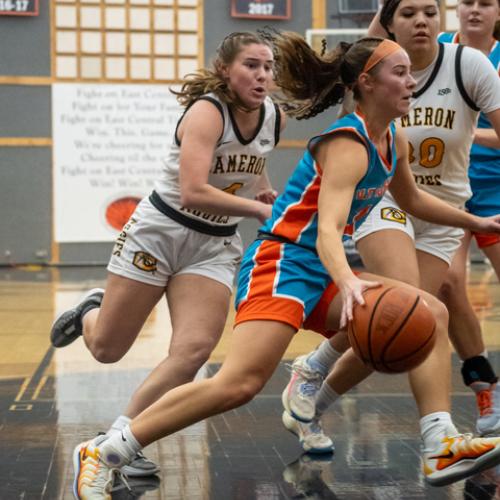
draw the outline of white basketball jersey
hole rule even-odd
[[[471,195],[467,172],[471,144],[480,109],[489,112],[500,106],[500,87],[495,88],[488,75],[475,76],[474,71],[483,70],[482,54],[477,50],[461,47],[463,51],[457,61],[458,45],[440,44],[438,56],[434,64],[422,71],[412,72],[412,76],[417,80],[417,85],[409,114],[398,121],[409,138],[410,163],[415,179],[419,187],[460,208]]]
[[[213,186],[226,192],[239,196],[252,199],[256,195],[258,182],[266,167],[267,156],[279,141],[280,123],[280,115],[277,107],[269,97],[262,104],[259,122],[254,137],[246,141],[241,135],[234,118],[228,106],[214,94],[210,93],[200,98],[213,102],[219,110],[223,118],[223,132],[215,149],[212,166],[209,173],[208,183]],[[219,226],[234,225],[244,217],[208,214],[200,210],[183,208],[180,202],[179,167],[180,146],[176,133],[168,155],[164,162],[163,174],[155,184],[155,190],[166,203],[183,214],[192,218],[201,220],[206,223]],[[178,129],[182,117],[177,124]]]

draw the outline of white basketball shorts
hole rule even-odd
[[[239,233],[227,237],[206,235],[188,228],[174,221],[153,206],[147,196],[139,204],[129,220],[125,225],[116,240],[107,270],[118,275],[148,284],[165,287],[170,277],[183,274],[194,274],[207,277],[222,283],[232,291],[236,269],[242,258],[242,242]]]
[[[450,264],[459,247],[464,233],[462,229],[453,227],[434,224],[416,218],[401,210],[390,193],[386,193],[382,199],[372,210],[365,221],[354,233],[353,238],[355,244],[364,237],[375,232],[387,229],[399,230],[407,234],[414,240],[416,249],[435,256]]]

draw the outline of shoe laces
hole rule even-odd
[[[304,364],[308,361],[300,362],[294,361],[292,364],[288,363],[284,366],[291,372],[296,372],[305,379],[317,379],[315,378],[321,379],[323,378],[320,372],[313,369]]]
[[[132,491],[127,481],[119,468],[110,467],[104,462],[100,456],[90,456],[88,462],[84,462],[80,473],[81,477],[81,483],[93,489],[97,489],[110,494],[113,490],[114,481],[116,477],[119,478],[129,491]]]
[[[468,446],[470,442],[474,437],[471,433],[458,433],[454,434],[449,434],[445,436],[442,440],[442,444],[446,444],[446,449],[450,449],[452,446],[458,442],[464,442],[464,446]],[[432,449],[428,449],[422,448],[422,452],[431,454],[430,458],[436,458],[432,455],[438,454],[438,455],[442,452],[442,448]]]
[[[493,413],[492,394],[490,389],[487,389],[480,391],[476,394],[476,398],[479,411],[481,417],[492,414]]]
[[[122,484],[120,484],[119,484],[113,488],[114,487],[111,487],[110,492],[121,490],[124,487],[121,485],[124,485],[130,493],[131,491],[132,493],[132,489],[126,478],[126,476],[122,473],[120,469],[112,469],[113,474],[111,477],[112,482],[110,486],[113,486],[114,480],[115,477],[119,479]]]
[[[457,439],[462,439],[466,441],[470,441],[470,440],[474,439],[474,435],[471,433],[460,433],[452,436],[448,436]]]
[[[320,387],[321,385],[321,381],[309,381],[301,384],[299,388],[300,392],[300,394],[307,397],[308,396],[314,396]]]
[[[320,420],[315,419],[311,421],[311,422],[309,425],[309,429],[311,433],[316,434],[323,434],[323,430],[319,421]]]
[[[457,444],[458,448],[463,447],[467,448],[470,446],[474,447],[481,443],[482,438],[475,436],[471,433],[457,433],[459,434],[451,435],[447,436],[448,439],[453,439]],[[476,439],[476,443],[472,442]]]
[[[479,437],[469,433],[461,434],[452,437],[456,439],[457,450],[459,450],[476,453],[476,454],[480,455],[489,450],[493,444],[487,438]]]
[[[89,463],[84,464],[80,473],[81,477],[81,483],[93,489],[98,489],[104,491],[102,492],[110,493],[114,482],[114,476],[116,469],[109,469],[107,465],[99,459],[97,462],[93,461]]]
[[[476,438],[473,433],[455,433],[457,434],[452,434],[445,436],[449,439],[453,439],[465,441],[470,441]]]

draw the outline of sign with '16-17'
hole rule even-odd
[[[261,19],[290,19],[291,15],[291,0],[255,0],[251,1],[247,0],[232,0],[231,9],[231,16],[234,17]]]
[[[38,16],[38,0],[0,0],[0,15],[27,16]]]

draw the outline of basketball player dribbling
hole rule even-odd
[[[389,34],[408,51],[417,85],[409,114],[399,120],[408,137],[411,168],[415,179],[420,188],[437,196],[451,206],[462,207],[470,192],[467,176],[468,157],[479,109],[486,113],[496,131],[500,132],[500,81],[490,62],[479,52],[458,46],[438,44],[437,40],[440,24],[438,0],[387,0],[371,26],[370,33]],[[354,234],[357,247],[367,270],[420,287],[436,296],[459,244],[463,232],[456,228],[437,225],[407,212],[389,192]],[[325,439],[319,420],[324,411],[341,395],[365,378],[366,373],[352,369],[350,352],[342,357],[345,346],[337,345],[334,336],[331,341],[324,341],[315,352],[297,358],[293,364],[291,380],[283,392],[284,415],[283,420],[286,427],[297,435],[305,445]],[[447,336],[438,337],[435,348],[425,362],[409,374],[411,386],[420,414],[420,426],[426,455],[453,442],[458,434],[450,415],[450,354]],[[467,467],[458,448],[451,462],[443,462],[440,473],[424,468],[429,482],[440,485],[459,476]]]
[[[457,353],[463,362],[461,371],[465,385],[469,386],[476,394],[479,416],[476,423],[477,431],[482,434],[500,434],[500,387],[494,367],[490,364],[481,332],[481,326],[468,299],[466,283],[467,273],[466,266],[471,238],[475,237],[478,247],[486,254],[500,281],[500,234],[473,234],[466,230],[464,237],[447,274],[439,296],[447,306],[450,316],[449,334]],[[500,43],[492,37],[500,12],[500,0],[459,0],[457,7],[460,30],[456,33],[442,33],[439,37],[439,42],[459,43],[482,51],[488,58],[498,73],[500,69]],[[485,216],[500,212],[500,146],[495,134],[496,144],[487,141],[489,136],[476,138],[476,143],[472,145],[468,174],[473,195],[466,203],[467,210],[473,214]],[[479,120],[476,136],[493,132],[487,117],[481,114]]]
[[[138,205],[116,242],[108,268],[106,290],[92,290],[74,307],[62,313],[52,327],[51,340],[54,347],[64,347],[83,335],[86,346],[97,360],[106,363],[116,362],[129,350],[154,306],[165,296],[168,303],[172,329],[168,355],[149,375],[133,395],[124,413],[116,418],[104,438],[119,432],[128,422],[170,389],[192,380],[205,362],[221,336],[225,324],[237,267],[242,255],[242,242],[236,226],[243,217],[253,217],[262,222],[271,215],[271,207],[276,195],[270,185],[266,171],[267,157],[279,140],[285,117],[268,95],[272,81],[273,57],[271,44],[254,33],[236,32],[226,36],[219,46],[212,67],[188,76],[178,94],[179,103],[186,109],[177,126],[161,177],[155,184],[155,191]],[[158,466],[139,453],[123,472],[130,477],[147,476],[159,471]]]
[[[136,417],[121,432],[100,443],[94,440],[78,445],[75,450],[75,483],[79,498],[109,498],[109,485],[115,472],[131,460],[142,447],[205,418],[237,407],[251,400],[268,380],[296,332],[302,325],[323,332],[341,329],[338,336],[346,342],[346,322],[352,318],[353,303],[363,303],[362,292],[381,283],[395,284],[400,282],[364,273],[357,276],[349,268],[342,245],[343,235],[351,234],[390,185],[393,194],[411,213],[434,222],[462,226],[481,231],[500,232],[500,218],[480,218],[459,210],[416,188],[408,166],[406,137],[394,126],[393,119],[408,113],[410,99],[415,83],[410,74],[410,61],[405,51],[395,42],[374,38],[363,39],[353,44],[342,44],[332,53],[319,57],[298,34],[285,33],[271,36],[276,48],[276,82],[292,100],[287,107],[290,114],[304,118],[312,117],[343,99],[347,87],[352,88],[358,104],[356,112],[336,121],[322,134],[313,137],[283,193],[274,204],[272,217],[261,227],[259,237],[246,251],[239,274],[236,324],[230,349],[220,371],[211,378],[192,382],[173,389]],[[486,460],[490,463],[500,462],[500,438],[466,440],[457,436],[452,443],[453,447],[471,453],[476,467]],[[436,319],[438,336],[447,338],[447,313],[442,303],[426,292],[421,291]],[[430,454],[424,454],[427,478],[442,473],[438,468],[439,459]]]

